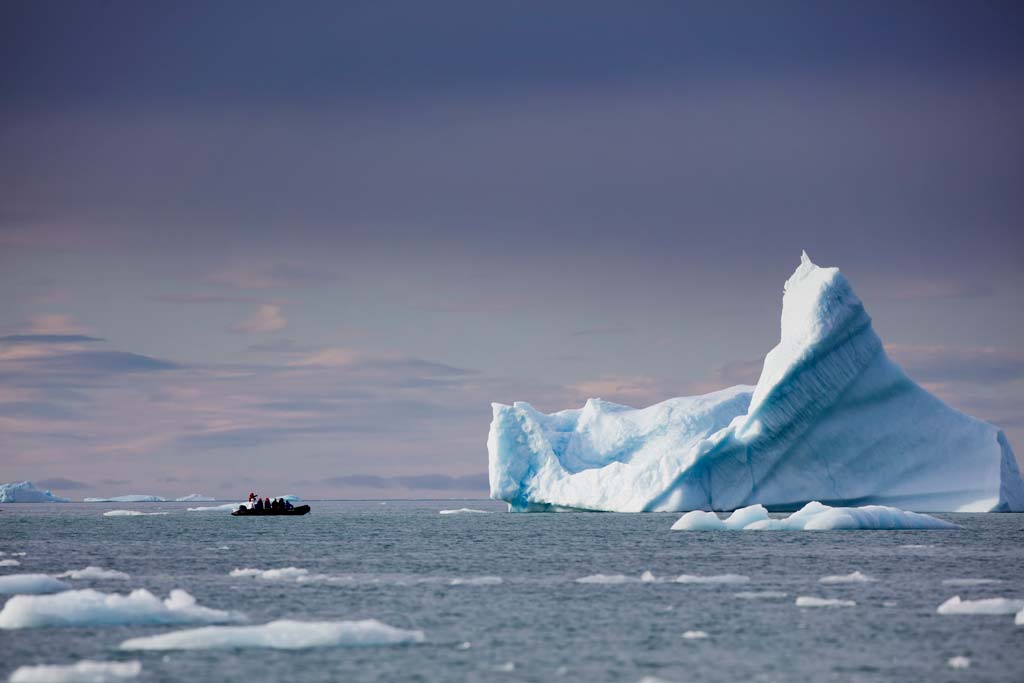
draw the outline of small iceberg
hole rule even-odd
[[[275,569],[263,570],[252,568],[237,568],[229,572],[229,576],[251,578],[268,581],[278,581],[307,582],[322,581],[330,579],[329,575],[319,574],[312,574],[306,569],[294,567],[284,567]]]
[[[736,574],[706,575],[691,575],[685,574],[678,576],[675,580],[676,583],[692,584],[733,584],[746,583],[750,580],[748,576]]]
[[[796,606],[808,608],[829,607],[851,607],[856,606],[856,602],[852,600],[836,599],[822,598],[810,596],[798,596],[795,602]]]
[[[743,591],[732,594],[737,598],[754,600],[761,599],[779,599],[787,597],[787,593],[779,591]]]
[[[71,665],[47,665],[21,666],[12,673],[8,683],[115,683],[135,678],[143,671],[140,661],[112,662],[104,662],[88,660],[83,660]]]
[[[103,513],[103,516],[107,517],[150,516],[157,516],[168,515],[168,512],[145,512],[134,510],[111,510]]]
[[[192,512],[221,511],[235,510],[240,504],[229,503],[216,506],[200,506],[187,508],[187,511]]]
[[[0,594],[47,594],[70,590],[72,586],[48,575],[36,573],[14,574],[0,576]]]
[[[53,502],[66,503],[71,502],[69,499],[54,495],[50,490],[37,489],[32,482],[28,481],[13,483],[0,483],[0,503],[42,503]]]
[[[503,583],[503,578],[496,576],[481,576],[477,577],[459,578],[461,577],[453,578],[449,583],[449,585],[456,586],[474,586],[497,585]]]
[[[981,578],[953,578],[941,581],[943,585],[956,586],[971,586],[993,584],[1001,583],[1003,581],[999,579]]]
[[[1016,614],[1014,622],[1016,626],[1024,626],[1024,607]]]
[[[688,630],[682,634],[682,639],[704,639],[708,638],[708,634],[704,631],[700,630]]]
[[[20,561],[13,559],[4,559],[0,561],[0,567],[9,567],[20,566]]]
[[[161,600],[145,589],[138,589],[127,595],[105,593],[90,589],[80,590],[69,590],[53,595],[16,595],[8,600],[0,612],[0,629],[19,629],[39,627],[58,627],[208,623],[238,622],[244,618],[241,614],[199,606],[193,597],[184,590],[172,590],[168,598]]]
[[[832,575],[823,577],[819,579],[819,583],[826,584],[862,583],[874,582],[878,580],[855,570],[854,572],[844,575]]]
[[[968,669],[971,663],[970,657],[962,656],[956,656],[951,658],[947,662],[948,666],[953,669]]]
[[[153,495],[143,494],[131,494],[127,495],[105,498],[84,498],[82,502],[91,503],[132,503],[155,502],[166,502],[165,498]]]
[[[1024,600],[1003,598],[1002,597],[973,600],[963,600],[958,596],[954,596],[938,607],[936,612],[941,615],[996,615],[1013,614],[1024,609]]]
[[[671,530],[705,531],[710,530],[760,530],[783,531],[810,530],[892,530],[915,529],[956,529],[956,525],[929,515],[901,510],[893,507],[874,505],[859,507],[832,507],[813,500],[796,512],[784,518],[772,519],[763,505],[755,505],[737,510],[725,519],[719,518],[714,512],[692,511],[685,514],[672,525]]]
[[[450,509],[440,510],[439,514],[443,515],[466,514],[492,514],[488,511],[468,508],[461,508],[459,509]]]
[[[610,585],[632,583],[655,583],[660,581],[649,571],[644,571],[640,577],[628,576],[619,574],[611,575],[598,574],[590,575],[575,579],[575,583],[588,584],[608,584]]]
[[[126,640],[121,645],[122,650],[193,650],[259,648],[291,650],[325,647],[381,646],[420,643],[426,639],[422,631],[401,629],[371,619],[358,621],[339,621],[305,622],[289,620],[278,620],[263,625],[243,626],[218,626],[198,628]]]
[[[175,499],[176,502],[212,502],[216,500],[215,498],[207,496],[198,493],[194,493],[181,497]]]
[[[70,570],[57,575],[59,578],[68,578],[78,580],[127,580],[131,577],[126,573],[119,571],[90,565],[83,569],[77,570]]]

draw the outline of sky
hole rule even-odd
[[[1021,460],[1024,441],[1024,11],[1016,2],[305,2],[5,1],[0,13],[0,481],[31,480],[69,497],[127,494],[243,496],[251,490],[331,498],[485,497],[490,402],[526,401],[547,412],[581,405],[590,396],[635,405],[756,381],[764,354],[778,341],[782,286],[805,248],[819,265],[840,267],[859,293],[891,355],[911,376],[952,405],[1005,429]]]

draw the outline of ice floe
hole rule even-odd
[[[237,568],[229,572],[229,576],[253,578],[266,581],[287,581],[299,583],[314,582],[321,582],[331,580],[331,576],[324,574],[314,574],[303,568],[291,567],[263,570],[252,568]]]
[[[243,626],[217,626],[197,628],[126,640],[121,645],[122,650],[189,650],[263,648],[291,650],[323,647],[380,646],[418,643],[426,640],[423,631],[400,629],[372,619],[357,621],[333,621],[311,622],[280,620],[261,625]]]
[[[784,518],[772,519],[763,505],[755,505],[737,510],[724,520],[712,512],[694,511],[686,513],[672,525],[671,530],[705,531],[714,530],[761,530],[782,531],[805,530],[888,530],[911,529],[948,529],[959,528],[954,524],[926,514],[910,512],[891,507],[875,505],[859,507],[832,507],[813,500],[799,510]]]
[[[779,599],[787,597],[787,593],[780,591],[743,591],[732,594],[737,598],[754,600],[761,599]]]
[[[13,559],[4,559],[0,561],[0,567],[11,567],[20,566],[20,561]]]
[[[937,608],[937,613],[941,615],[994,615],[1013,614],[1024,609],[1024,600],[1018,599],[1011,599],[999,597],[974,600],[963,600],[958,596],[954,596],[946,601]]]
[[[815,608],[820,607],[851,607],[856,606],[856,602],[851,600],[815,597],[813,596],[798,596],[795,602],[796,606],[801,607]]]
[[[750,580],[748,576],[736,574],[727,573],[718,575],[694,575],[684,574],[675,578],[675,583],[694,584],[737,584],[746,583]]]
[[[0,576],[0,594],[40,594],[55,593],[71,589],[71,585],[45,574],[32,573],[14,574]]]
[[[1014,620],[1015,625],[1020,626],[1024,626],[1024,607],[1015,615],[1015,622]]]
[[[503,578],[496,576],[481,576],[477,577],[461,577],[453,578],[448,585],[457,586],[461,585],[472,586],[497,585],[503,583]]]
[[[950,658],[947,662],[948,667],[955,669],[968,669],[971,663],[970,657],[962,656],[955,656]]]
[[[110,517],[122,517],[145,516],[153,516],[168,515],[168,512],[146,512],[134,510],[111,510],[103,513],[103,516]]]
[[[612,575],[598,574],[590,575],[575,579],[575,583],[590,584],[615,584],[638,583],[653,583],[665,581],[654,576],[652,572],[648,571],[644,571],[639,577],[618,574]]]
[[[67,578],[79,580],[126,580],[131,578],[129,574],[119,571],[91,565],[79,570],[70,570],[57,575],[59,578]]]
[[[140,661],[107,662],[83,660],[71,665],[45,665],[21,666],[12,673],[8,683],[115,683],[132,679],[138,676],[143,671]]]
[[[855,571],[845,575],[831,575],[820,578],[818,583],[827,584],[860,583],[874,582],[878,580],[859,571]]]
[[[245,617],[239,614],[200,606],[190,594],[180,589],[172,590],[168,598],[161,600],[145,589],[134,590],[128,595],[105,593],[90,589],[70,590],[52,595],[16,595],[7,601],[0,613],[0,628],[5,629],[62,626],[89,626],[239,622]]]
[[[239,504],[231,503],[214,506],[200,506],[187,508],[187,511],[193,512],[216,511],[236,510]]]
[[[683,639],[704,639],[708,638],[708,634],[704,631],[700,630],[688,630],[683,633],[682,636]]]
[[[490,514],[490,511],[468,508],[461,508],[459,509],[448,509],[440,510],[439,514],[445,515],[462,514]]]
[[[941,581],[943,585],[956,586],[971,586],[993,584],[1001,583],[1003,581],[999,579],[981,578],[952,578]]]

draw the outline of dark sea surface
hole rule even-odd
[[[1024,514],[939,514],[963,527],[953,531],[673,532],[670,527],[679,514],[508,514],[503,504],[487,501],[314,502],[306,517],[233,518],[225,511],[187,513],[186,508],[212,503],[99,504],[9,504],[0,506],[0,552],[26,552],[19,567],[0,567],[0,575],[34,572],[54,574],[91,565],[128,572],[130,580],[68,581],[110,593],[143,587],[163,598],[173,588],[184,588],[204,606],[243,612],[255,625],[276,619],[317,620],[377,619],[399,628],[423,630],[426,642],[415,645],[325,648],[284,651],[263,649],[123,653],[118,646],[127,638],[189,628],[180,626],[53,627],[0,631],[0,681],[23,664],[67,664],[82,660],[141,660],[144,669],[136,681],[244,682],[409,681],[689,681],[1024,681],[1024,630],[1011,615],[938,616],[935,609],[951,596],[1024,598]],[[228,576],[231,569],[297,567],[338,578],[330,583],[277,581]],[[749,576],[745,584],[683,584],[670,581],[679,575],[728,575]],[[854,600],[854,607],[798,608],[798,595]],[[820,577],[862,571],[877,582],[826,585]],[[619,584],[575,582],[591,574],[624,575],[634,580]],[[164,516],[104,517],[111,508],[170,512]],[[995,578],[1002,582],[972,586],[945,586],[944,579]],[[786,597],[746,599],[734,595],[742,591],[779,591]],[[451,585],[452,580],[501,576],[501,583]],[[485,509],[493,514],[439,515],[440,509]],[[949,658],[970,657],[969,669],[952,669]],[[707,638],[682,638],[686,631],[705,631]],[[645,570],[661,581],[639,582]]]

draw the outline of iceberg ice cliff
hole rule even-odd
[[[785,284],[780,343],[767,354],[756,388],[739,386],[698,397],[675,398],[640,410],[592,398],[581,408],[544,415],[526,403],[494,404],[488,442],[491,498],[507,501],[511,510],[524,511],[566,508],[613,511],[734,510],[759,503],[774,509],[796,509],[813,500],[841,506],[884,505],[924,511],[1024,511],[1024,485],[1007,438],[998,428],[954,410],[913,382],[886,354],[862,304],[839,269],[816,267],[804,253],[800,265]]]
[[[16,483],[0,483],[0,503],[70,502],[69,499],[54,495],[50,490],[37,489],[31,481],[25,481]]]

